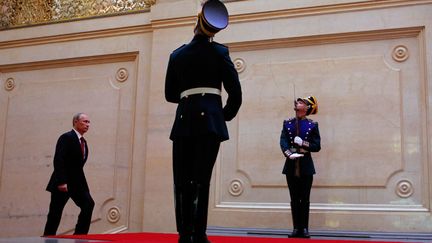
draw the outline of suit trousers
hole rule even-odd
[[[175,207],[177,231],[181,237],[206,238],[205,234],[207,225],[208,202],[210,182],[213,168],[215,163],[220,145],[220,141],[218,137],[211,135],[201,135],[203,136],[185,137],[178,138],[173,141],[173,173],[174,179]]]
[[[91,221],[92,214],[95,203],[88,191],[74,192],[64,192],[56,191],[51,193],[51,200],[48,214],[44,232],[44,236],[52,235],[56,235],[61,219],[63,210],[70,197],[74,202],[81,210],[76,225],[74,234],[87,234],[89,230]]]

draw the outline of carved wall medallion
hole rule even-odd
[[[402,45],[398,45],[393,49],[393,53],[392,56],[394,60],[398,62],[402,62],[408,59],[409,55],[408,49],[407,47]]]
[[[229,192],[232,196],[240,196],[243,192],[244,190],[243,183],[242,181],[238,179],[235,179],[230,183]]]
[[[407,198],[411,196],[414,192],[414,189],[411,182],[407,180],[400,180],[397,184],[396,190],[396,194],[400,197],[403,198]]]
[[[114,206],[115,207],[111,207],[108,211],[107,216],[107,220],[111,223],[115,223],[119,221],[121,215],[120,213],[120,209],[118,207]]]
[[[119,82],[123,82],[127,80],[128,78],[128,70],[125,68],[121,68],[117,71],[116,76],[116,80]]]
[[[244,60],[240,58],[236,58],[233,62],[236,69],[238,73],[240,73],[244,71],[246,67],[245,61]]]
[[[8,78],[5,82],[4,87],[6,91],[12,91],[15,87],[15,82],[13,78]]]

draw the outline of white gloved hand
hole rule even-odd
[[[294,153],[290,155],[289,158],[289,159],[293,160],[304,156],[304,154]]]
[[[298,136],[297,135],[294,139],[294,143],[300,146],[304,145],[303,144],[303,140]]]

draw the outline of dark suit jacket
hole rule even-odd
[[[63,184],[67,184],[69,193],[84,191],[90,191],[84,173],[83,168],[88,156],[88,147],[86,142],[85,147],[86,153],[84,157],[82,154],[80,142],[77,135],[74,130],[70,131],[65,133],[60,136],[57,142],[56,147],[53,164],[54,164],[54,170],[47,186],[46,190],[52,192],[58,191],[57,186]]]
[[[283,153],[288,150],[293,151],[295,149],[299,150],[294,143],[295,136],[299,136],[301,138],[305,141],[309,142],[309,147],[302,146],[301,151],[305,156],[300,158],[300,175],[312,175],[316,173],[315,170],[311,152],[317,152],[321,149],[319,128],[318,127],[318,123],[310,119],[305,119],[297,121],[297,118],[292,118],[283,122],[283,127],[281,132],[280,141],[280,146]],[[283,170],[283,174],[291,175],[295,175],[295,160],[287,158],[286,159]],[[299,122],[299,130],[297,133],[297,122]]]
[[[182,46],[176,50],[170,55],[165,82],[165,97],[168,102],[178,103],[175,119],[170,136],[171,141],[179,137],[214,134],[222,141],[229,138],[228,132],[225,121],[230,121],[235,117],[242,103],[242,94],[238,74],[230,58],[228,48],[225,46],[215,42],[209,42],[206,36],[196,35],[190,43]],[[223,108],[221,96],[212,94],[200,95],[192,95],[186,98],[180,99],[180,93],[191,88],[204,87],[208,87],[221,89],[222,83],[228,95],[226,104]]]

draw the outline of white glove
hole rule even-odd
[[[300,146],[304,145],[303,144],[303,140],[298,136],[297,135],[294,139],[294,143]]]
[[[288,158],[292,160],[299,158],[304,156],[304,154],[294,153],[292,154],[288,157]]]

